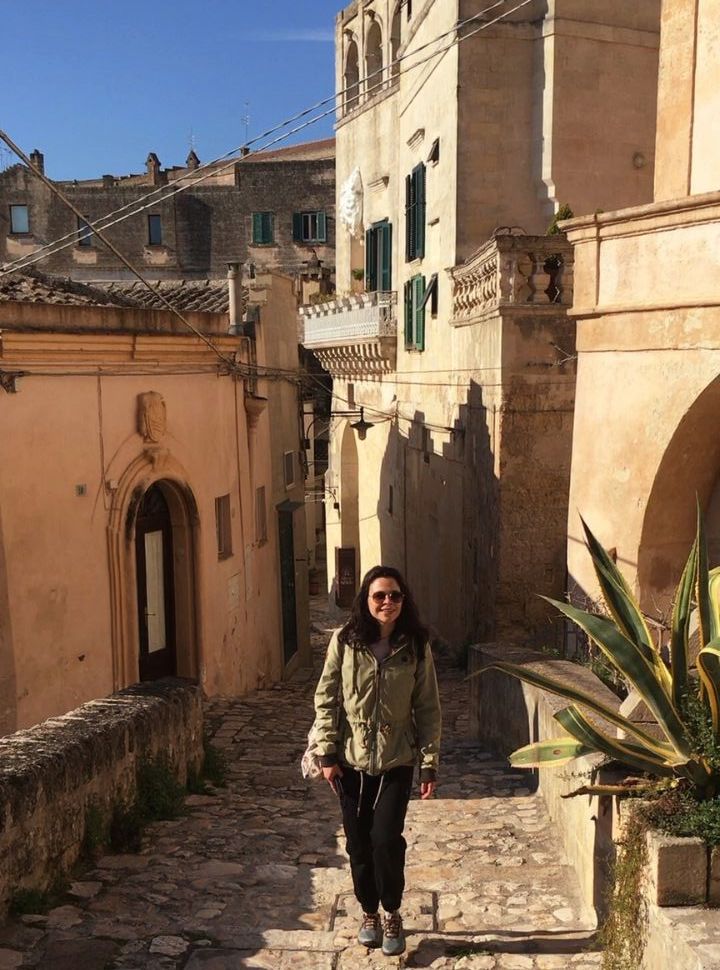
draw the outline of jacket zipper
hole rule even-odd
[[[380,692],[380,684],[382,673],[382,666],[373,653],[369,650],[375,665],[375,699],[373,717],[373,728],[374,726],[369,762],[369,773],[374,774],[373,770],[377,755],[377,742],[379,730],[378,714],[379,710]],[[390,658],[406,648],[407,644],[403,644],[399,649],[387,656],[383,662],[384,665]]]

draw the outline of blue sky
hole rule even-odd
[[[143,171],[148,151],[155,151],[164,166],[184,163],[192,138],[202,162],[220,155],[245,141],[245,101],[249,102],[250,138],[298,111],[334,93],[334,16],[344,4],[330,0],[95,0],[0,0],[0,22],[3,40],[4,93],[0,100],[0,125],[27,154],[36,147],[45,154],[47,175],[58,180]],[[327,137],[332,133],[333,121],[330,115],[291,140]],[[0,150],[0,166],[14,160]]]

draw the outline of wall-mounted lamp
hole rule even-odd
[[[360,441],[365,440],[367,435],[367,431],[374,426],[374,423],[365,421],[364,416],[364,408],[361,406],[359,410],[359,420],[352,422],[350,426],[356,430]],[[358,414],[356,409],[351,411],[331,411],[331,417],[342,416],[354,416]]]

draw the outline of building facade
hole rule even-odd
[[[720,4],[695,0],[665,0],[662,14],[654,203],[572,220],[566,227],[575,252],[576,284],[574,308],[578,339],[578,379],[570,497],[568,567],[577,594],[596,597],[596,583],[583,545],[579,513],[586,519],[637,590],[643,608],[662,625],[667,623],[671,599],[695,535],[696,495],[707,519],[711,566],[720,563],[720,455],[713,423],[720,394],[720,292],[717,281],[717,255],[720,245],[720,160],[716,149],[720,88],[720,63],[716,55],[720,36]]]
[[[107,229],[108,237],[136,267],[151,279],[189,279],[224,278],[229,260],[252,264],[260,271],[274,270],[295,274],[315,255],[329,266],[334,265],[334,139],[327,139],[270,151],[251,153],[234,161],[202,167],[192,151],[185,165],[163,169],[155,153],[149,153],[144,174],[57,182],[59,187],[86,219],[80,221],[25,164],[17,164],[0,173],[0,261],[7,263],[29,256],[45,245],[63,239],[62,248],[43,259],[42,270],[84,281],[131,278],[123,264],[97,240],[84,221],[95,222],[110,213],[129,217]],[[44,172],[45,160],[37,150],[30,156],[34,167]]]
[[[337,15],[336,81],[340,104],[337,126],[337,301],[302,310],[306,343],[334,376],[333,412],[347,412],[333,420],[327,488],[328,567],[340,586],[350,563],[353,582],[378,560],[404,568],[426,616],[440,635],[457,643],[516,634],[548,638],[548,611],[535,593],[561,594],[565,584],[565,537],[575,375],[573,326],[566,314],[572,299],[572,253],[562,237],[544,235],[554,213],[568,203],[576,213],[649,200],[652,192],[659,0],[599,6],[584,0],[537,2],[502,17],[469,0],[399,3],[382,0],[357,0]],[[361,442],[353,430],[360,408],[373,427]]]
[[[209,695],[236,695],[267,685],[309,661],[306,570],[300,566],[306,550],[302,479],[299,460],[300,399],[297,382],[297,343],[286,338],[296,311],[292,280],[267,274],[241,289],[236,275],[231,299],[225,283],[177,286],[168,294],[203,340],[169,311],[140,305],[130,294],[104,294],[96,288],[35,277],[9,278],[0,287],[2,417],[3,459],[0,484],[0,729],[7,734],[137,681],[172,674],[197,679]],[[228,305],[246,319],[229,320]]]

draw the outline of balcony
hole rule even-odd
[[[462,264],[450,270],[453,283],[453,298],[451,324],[455,326],[471,325],[498,313],[525,312],[529,309],[543,307],[552,312],[561,307],[567,308],[572,305],[573,254],[572,247],[563,235],[543,236],[532,236],[505,233],[496,235],[485,243]]]
[[[300,308],[300,342],[308,349],[312,350],[322,365],[333,377],[350,378],[369,378],[394,371],[396,362],[397,329],[396,308],[396,292],[372,292],[344,297],[325,303],[304,306]]]

